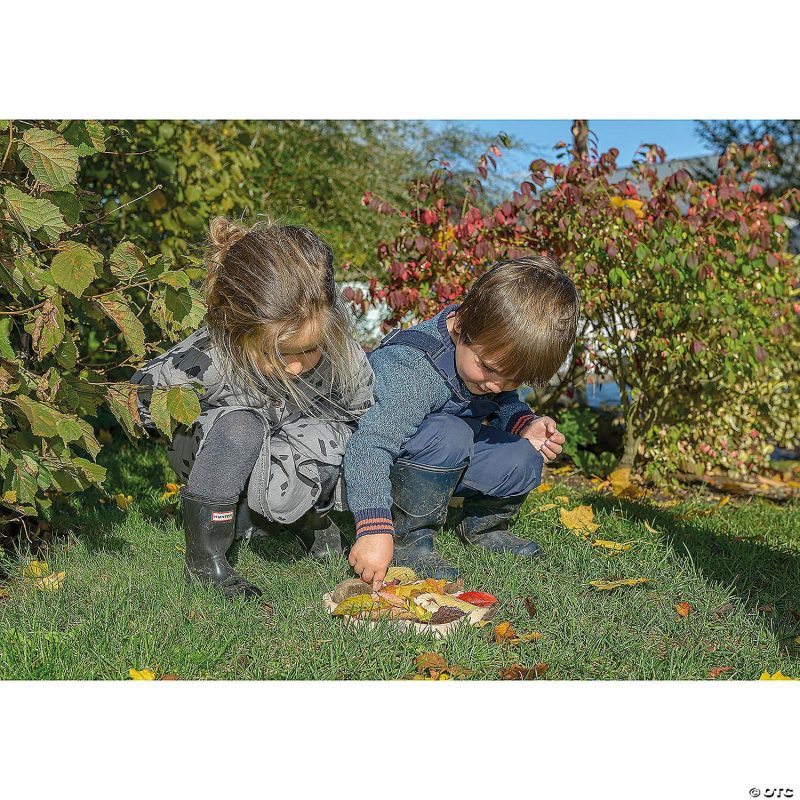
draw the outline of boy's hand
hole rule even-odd
[[[562,452],[562,446],[565,442],[565,436],[557,430],[556,422],[550,417],[545,416],[538,418],[527,425],[523,430],[520,435],[530,441],[534,448],[541,453],[546,462],[553,460]]]
[[[378,591],[381,587],[388,568],[393,556],[393,536],[389,534],[370,534],[358,538],[350,550],[348,561],[364,582],[373,584],[373,591]]]

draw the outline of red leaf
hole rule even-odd
[[[733,667],[727,666],[722,666],[720,667],[716,667],[709,670],[708,674],[710,678],[716,678],[720,675],[727,672],[731,671]]]

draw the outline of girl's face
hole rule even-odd
[[[320,360],[322,355],[323,333],[319,326],[310,324],[293,336],[288,338],[280,343],[280,356],[283,362],[285,372],[291,376],[296,377],[314,368]]]

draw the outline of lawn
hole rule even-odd
[[[0,590],[0,679],[127,679],[131,668],[187,679],[399,679],[414,672],[414,658],[428,650],[474,672],[468,679],[497,679],[499,670],[513,664],[550,666],[542,679],[708,679],[710,671],[723,667],[716,680],[755,679],[765,670],[800,676],[800,506],[748,499],[717,507],[718,497],[700,491],[672,508],[620,500],[584,489],[556,485],[550,491],[532,495],[514,530],[542,543],[545,557],[526,561],[465,548],[449,530],[439,536],[440,551],[459,567],[467,588],[489,591],[501,600],[496,622],[509,620],[518,632],[539,631],[541,639],[513,646],[495,644],[492,627],[462,628],[448,640],[438,641],[381,625],[374,629],[348,627],[324,613],[320,595],[351,573],[344,558],[323,566],[315,563],[290,539],[261,540],[239,549],[239,570],[263,588],[276,613],[269,615],[259,603],[229,603],[215,592],[185,584],[182,571],[182,533],[159,500],[165,482],[174,479],[161,450],[151,443],[135,447],[123,443],[104,450],[108,489],[136,498],[127,512],[90,495],[73,500],[71,513],[55,521],[61,533],[43,554],[22,553],[4,565],[11,578]],[[633,544],[628,551],[615,553],[592,546],[560,525],[558,508],[590,503],[600,526],[597,538]],[[22,570],[31,557],[47,560],[50,569],[66,573],[58,591],[39,591]],[[613,591],[596,591],[589,580],[646,577],[650,582]],[[677,603],[689,603],[688,617],[677,614]],[[526,596],[537,606],[533,618],[525,608]]]

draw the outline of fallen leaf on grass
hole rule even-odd
[[[32,560],[23,568],[23,576],[30,578],[40,578],[49,574],[50,570],[49,565],[44,561]]]
[[[800,636],[796,637],[795,636],[794,643],[799,646],[800,646]]]
[[[658,501],[654,504],[661,508],[672,508],[680,504],[680,500],[672,498],[674,499],[670,499],[663,501]]]
[[[130,678],[133,680],[155,680],[156,677],[154,672],[148,669],[137,670],[132,667],[129,671]]]
[[[687,602],[680,602],[676,604],[675,603],[674,607],[679,616],[684,617],[688,617],[691,610],[691,605]]]
[[[114,497],[117,506],[119,510],[126,511],[130,508],[134,501],[133,496],[127,495],[127,496],[123,493],[117,493]]]
[[[533,668],[528,668],[516,663],[509,667],[499,670],[499,675],[502,680],[532,680],[540,677],[546,673],[550,666],[545,663],[537,663]]]
[[[178,675],[170,674],[164,674],[157,678],[157,680],[166,681],[176,681],[182,679]]]
[[[798,680],[798,679],[783,675],[781,671],[777,671],[771,675],[768,671],[764,671],[760,676],[759,680]]]
[[[601,580],[591,581],[588,584],[598,590],[613,590],[621,587],[638,585],[649,581],[651,579],[643,578],[633,578],[631,579],[624,579],[612,581],[605,581]]]
[[[644,521],[643,524],[644,528],[649,532],[653,534],[658,535],[658,531],[649,524],[648,522]]]
[[[542,483],[532,491],[539,493],[543,493],[549,491],[553,488],[552,484],[546,483]]]
[[[43,577],[34,579],[34,586],[41,591],[50,592],[54,592],[60,589],[65,579],[65,571],[61,571],[56,573],[55,572]]]
[[[168,482],[165,485],[165,492],[161,494],[160,501],[164,502],[169,500],[176,496],[180,491],[182,484]]]
[[[592,546],[599,547],[619,552],[631,549],[632,545],[628,544],[619,543],[607,540],[598,540],[600,539],[592,541]]]
[[[0,600],[7,599],[10,595],[9,591],[1,587],[0,588]]]
[[[509,644],[513,645],[537,640],[541,638],[541,633],[534,631],[526,634],[518,635],[509,622],[503,622],[494,627],[495,640],[497,644]]]
[[[793,609],[792,608],[791,613],[795,620],[796,620],[800,621],[800,613],[797,609]]]
[[[554,497],[555,500],[559,503],[565,504],[569,502],[569,497],[565,495],[559,495]]]
[[[535,616],[537,612],[537,607],[533,602],[531,596],[524,597],[524,603],[526,610],[531,617]]]
[[[543,505],[532,509],[532,511],[537,512],[542,512],[550,510],[557,507],[557,503],[547,503]]]
[[[757,607],[757,610],[762,613],[768,614],[774,612],[774,608],[771,604],[766,604]]]
[[[566,465],[549,470],[551,474],[556,475],[564,475],[573,473],[575,471],[573,465]]]
[[[714,611],[715,616],[720,617],[735,613],[736,609],[732,603],[729,602],[722,605]]]
[[[719,677],[720,674],[726,673],[732,670],[732,667],[728,666],[723,666],[712,668],[708,673],[709,677],[714,678]]]
[[[565,527],[577,535],[585,538],[599,528],[599,524],[594,522],[594,513],[592,507],[588,505],[584,505],[569,509],[559,508],[560,520]]]
[[[416,667],[417,674],[412,676],[412,680],[447,680],[457,677],[466,677],[475,673],[474,671],[457,665],[450,665],[443,657],[436,653],[426,652],[417,657],[414,662]]]

